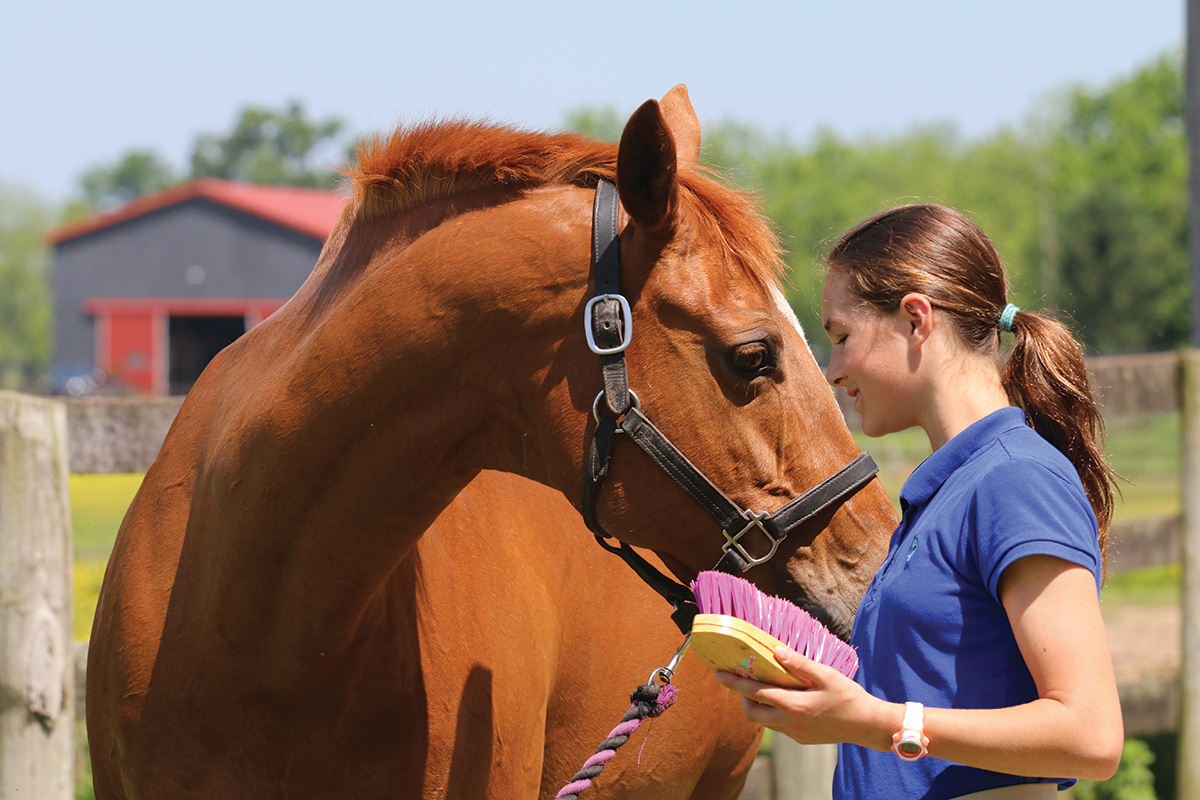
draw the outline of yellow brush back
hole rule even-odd
[[[808,684],[794,677],[779,664],[774,655],[775,649],[783,643],[759,628],[737,617],[714,614],[697,614],[693,623],[689,648],[708,666],[715,671],[725,671],[761,682],[787,688],[807,688]]]

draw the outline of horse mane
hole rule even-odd
[[[399,129],[385,140],[376,138],[359,145],[355,162],[344,170],[354,192],[353,213],[357,216],[399,213],[419,207],[431,201],[494,187],[525,189],[554,184],[594,187],[600,178],[616,181],[617,146],[570,133],[548,134],[499,124],[462,120],[432,120]],[[711,170],[695,171],[684,169],[679,174],[685,211],[701,232],[720,242],[726,253],[753,278],[768,285],[777,285],[786,271],[778,236],[749,196],[724,184]]]

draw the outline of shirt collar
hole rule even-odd
[[[924,505],[953,473],[986,444],[1010,430],[1025,426],[1025,416],[1023,410],[1017,407],[1006,407],[992,413],[977,421],[953,437],[917,467],[905,483],[900,493],[901,506]]]

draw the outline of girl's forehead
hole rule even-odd
[[[835,302],[845,302],[845,298],[848,293],[848,279],[843,274],[830,270],[826,275],[822,291],[822,300],[823,304],[831,304]]]
[[[846,277],[837,273],[830,272],[826,277],[825,283],[822,291],[822,310],[823,322],[828,324],[833,317],[835,322],[844,317],[852,315],[854,311],[861,310],[863,303],[855,296],[851,294]]]

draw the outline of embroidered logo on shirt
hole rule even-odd
[[[911,548],[906,558],[906,563],[910,561],[917,547],[918,541],[918,536],[914,534]]]

